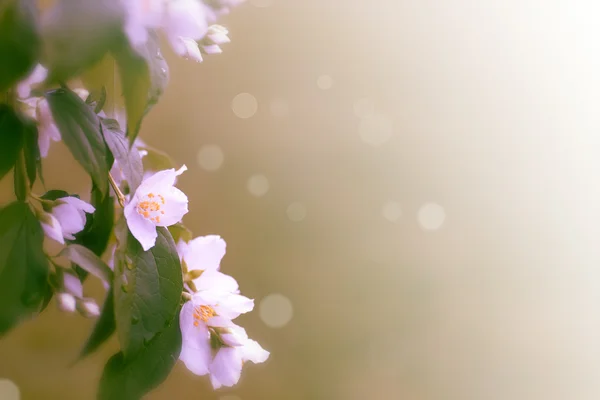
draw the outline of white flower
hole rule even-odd
[[[84,229],[86,220],[85,213],[92,213],[96,210],[93,206],[75,197],[70,196],[57,199],[58,205],[54,206],[49,214],[45,214],[41,221],[42,226],[46,235],[64,245],[64,239],[71,240],[75,239],[74,235]]]
[[[16,90],[19,98],[24,99],[30,97],[31,90],[32,86],[42,83],[46,79],[48,71],[39,63],[32,71],[30,75],[17,84]]]
[[[137,48],[148,40],[148,29],[163,29],[173,49],[179,55],[201,60],[200,53],[196,42],[206,34],[208,27],[206,8],[199,0],[173,0],[169,1],[157,0],[122,0],[126,10],[124,30],[133,48]]]
[[[225,254],[226,250],[226,243],[220,236],[216,235],[208,235],[210,236],[198,237],[187,243],[180,240],[178,247],[178,252],[182,260],[186,265],[189,272],[197,270],[203,271],[199,277],[193,280],[196,290],[200,291],[207,290],[217,290],[232,293],[239,293],[238,285],[235,279],[219,271],[221,260]]]
[[[190,371],[198,375],[204,375],[210,372],[210,365],[212,361],[212,355],[211,338],[218,338],[222,328],[232,326],[231,320],[243,313],[251,311],[253,307],[253,300],[240,295],[223,292],[202,291],[193,295],[192,300],[185,303],[180,314],[180,327],[182,334],[182,347],[180,358]]]
[[[72,313],[76,310],[77,298],[81,298],[83,295],[83,286],[78,276],[74,273],[66,270],[62,275],[62,291],[56,294],[57,304],[61,311]]]
[[[174,186],[176,178],[188,168],[184,165],[178,170],[171,169],[160,171],[145,179],[138,188],[125,208],[124,213],[129,229],[134,237],[139,241],[145,252],[153,247],[157,237],[156,226],[166,227],[175,224],[188,212],[188,200],[186,195]]]
[[[44,97],[30,97],[32,87],[44,81],[47,75],[47,70],[42,65],[38,64],[29,76],[17,84],[17,93],[20,100],[24,107],[24,112],[31,118],[37,121],[38,125],[38,146],[42,157],[47,157],[51,140],[56,142],[61,140],[61,136],[50,110],[48,103]],[[84,101],[90,93],[86,89],[79,88],[73,91]]]
[[[269,352],[263,349],[256,341],[249,339],[244,329],[232,323],[232,324],[226,327],[230,333],[222,334],[221,337],[224,343],[217,352],[209,367],[210,379],[214,389],[218,389],[222,386],[230,387],[236,384],[239,380],[244,362],[250,361],[254,363],[261,363],[266,361],[269,356]]]
[[[193,288],[198,291],[183,305],[180,315],[180,327],[182,334],[182,347],[180,359],[192,373],[199,375],[209,374],[214,388],[234,385],[239,380],[243,362],[250,361],[257,363],[264,362],[270,355],[257,342],[250,340],[243,329],[231,321],[240,315],[252,311],[255,301],[239,294],[238,285],[235,279],[220,272],[220,263],[226,251],[226,242],[215,234],[196,238],[187,243],[182,241],[178,245],[178,252],[182,260],[186,265],[188,273],[196,276],[199,271],[201,275],[193,280]]]

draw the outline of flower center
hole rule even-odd
[[[138,202],[136,209],[138,214],[151,221],[155,223],[159,223],[161,216],[166,213],[161,208],[165,203],[165,198],[161,195],[156,195],[152,193],[148,193],[142,200]]]
[[[210,318],[216,315],[216,314],[215,310],[211,307],[205,305],[195,306],[193,315],[194,319],[194,326],[198,326],[200,322],[200,321],[206,323],[207,323]]]

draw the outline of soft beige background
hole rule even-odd
[[[197,234],[219,233],[228,241],[228,252],[221,268],[237,278],[245,294],[256,299],[257,310],[239,320],[272,354],[267,364],[246,366],[239,386],[213,393],[207,379],[194,377],[180,364],[162,387],[147,397],[152,400],[189,398],[231,400],[301,399],[504,400],[597,400],[600,395],[600,202],[600,112],[600,28],[597,23],[600,7],[591,1],[485,0],[256,0],[240,7],[223,20],[233,40],[220,56],[207,56],[203,65],[170,58],[172,78],[166,95],[144,123],[142,137],[190,167],[179,183],[191,200],[185,222]],[[0,341],[0,378],[10,378],[20,387],[23,399],[92,400],[103,365],[117,347],[115,339],[88,360],[69,368],[93,322],[58,312],[53,304],[38,320],[24,324]],[[48,186],[84,191],[90,186],[63,147],[55,146],[46,165]],[[262,298],[279,292],[292,301],[292,319],[280,329],[267,326],[258,309]],[[238,93],[249,93],[257,100],[258,110],[250,119],[237,118],[231,102]],[[214,144],[223,152],[223,164],[215,171],[205,171],[198,162],[199,149]],[[249,193],[248,180],[255,174],[266,176],[269,190],[260,198]],[[101,299],[101,286],[93,282],[88,292]],[[254,191],[264,189],[264,178],[253,179]],[[369,102],[374,104],[374,116],[369,116]],[[247,112],[244,101],[235,111]]]

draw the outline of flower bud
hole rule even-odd
[[[97,318],[100,314],[100,309],[95,300],[91,299],[83,299],[78,302],[78,309],[83,316],[87,318]]]
[[[76,300],[74,296],[68,293],[56,293],[56,300],[58,308],[62,311],[71,313],[76,310]]]

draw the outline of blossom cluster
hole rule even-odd
[[[93,337],[108,338],[116,329],[123,350],[115,358],[125,355],[130,364],[122,365],[112,359],[106,365],[99,398],[113,398],[109,390],[124,390],[122,398],[139,398],[162,379],[142,387],[120,381],[123,369],[143,376],[145,367],[154,372],[161,368],[168,372],[172,366],[151,364],[177,356],[194,375],[208,375],[214,389],[238,383],[244,362],[263,363],[270,355],[234,321],[240,315],[252,311],[255,301],[242,295],[234,278],[221,272],[220,265],[226,251],[226,242],[217,234],[192,238],[181,222],[188,211],[188,197],[176,185],[179,176],[187,170],[186,166],[167,168],[153,164],[148,159],[167,156],[151,148],[137,137],[141,120],[167,81],[156,81],[150,71],[163,70],[161,57],[148,57],[148,46],[157,46],[156,32],[164,34],[172,50],[179,56],[200,62],[203,55],[220,53],[222,44],[229,42],[228,31],[214,22],[243,0],[114,0],[118,10],[115,17],[100,25],[108,30],[117,27],[122,35],[101,35],[97,31],[83,48],[98,51],[91,57],[81,56],[81,60],[57,63],[52,52],[70,47],[52,36],[53,24],[65,23],[71,2],[61,0],[43,19],[48,37],[49,55],[42,66],[40,56],[31,56],[25,75],[15,63],[15,79],[7,86],[11,105],[0,104],[0,123],[13,122],[22,139],[7,143],[15,149],[9,164],[14,170],[16,202],[0,210],[0,241],[19,243],[21,231],[28,235],[26,243],[37,243],[24,267],[37,272],[39,284],[33,295],[20,294],[18,299],[29,297],[39,301],[29,312],[43,311],[52,294],[61,310],[100,318],[82,354],[88,354],[100,345]],[[42,196],[31,192],[37,176],[42,182],[41,163],[49,156],[52,141],[64,143],[93,180],[91,201],[85,201],[78,195],[53,189]],[[96,88],[85,90],[85,80],[78,77],[81,72],[106,55],[114,58],[122,75],[125,110],[104,108],[106,92],[99,97]],[[165,292],[165,303],[143,290],[135,296],[127,295],[128,276],[137,272],[149,258],[154,263],[153,276],[140,272],[138,279],[151,279],[147,284]],[[100,278],[108,290],[105,304],[101,309],[94,299],[84,296],[83,281],[89,273]],[[150,354],[168,349],[168,354],[157,353],[147,365],[136,364],[131,354],[141,354],[137,343],[143,343]],[[20,23],[36,35],[39,30],[27,11],[13,5]],[[161,309],[139,316],[133,315],[130,303],[138,299]],[[48,256],[38,232],[64,247],[57,256]],[[10,313],[0,309],[0,335],[17,321]],[[145,77],[142,96],[128,86],[127,79],[137,79]],[[93,41],[98,37],[120,37],[123,41],[104,46]],[[0,272],[10,258],[12,253],[0,254]],[[161,321],[132,326],[145,317]],[[173,341],[168,331],[172,325],[179,329]],[[81,1],[91,9],[99,4],[91,0]],[[160,288],[165,274],[169,274],[169,281]],[[0,179],[7,172],[0,164]],[[175,228],[183,230],[189,234],[175,234]],[[77,35],[71,35],[73,42],[81,39]],[[22,231],[12,225],[29,227]]]

